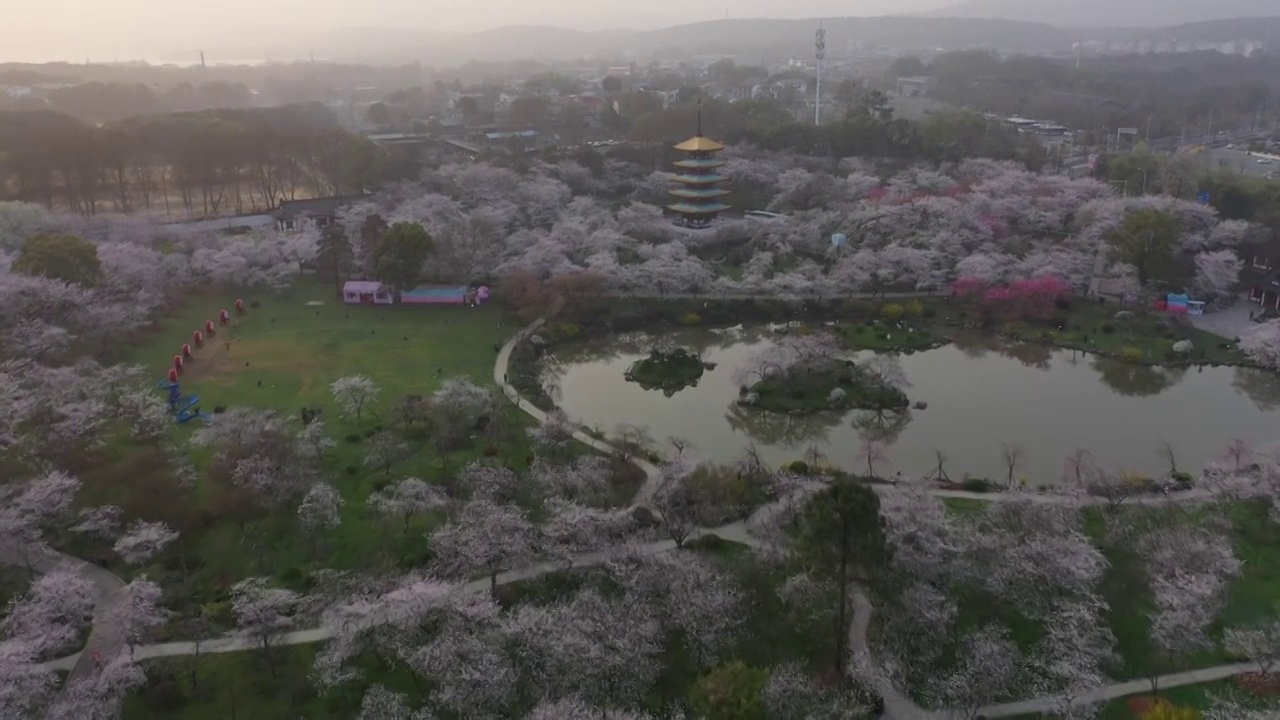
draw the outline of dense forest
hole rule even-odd
[[[0,198],[23,200],[91,216],[103,211],[131,212],[141,210],[200,217],[257,211],[275,207],[281,199],[363,192],[387,172],[387,156],[367,140],[339,128],[332,112],[319,103],[266,109],[222,110],[143,116],[96,126],[50,111],[0,113]]]
[[[1125,126],[1138,127],[1152,138],[1181,136],[1185,128],[1189,136],[1202,135],[1214,129],[1250,127],[1267,123],[1275,117],[1273,96],[1280,87],[1280,58],[1262,55],[1248,58],[1215,52],[1146,54],[1082,59],[1078,65],[1073,61],[1032,56],[1000,57],[990,52],[976,50],[940,54],[927,65],[913,58],[902,59],[889,69],[891,75],[931,74],[937,81],[937,96],[943,100],[1001,114],[1050,119],[1067,126],[1096,132]]]

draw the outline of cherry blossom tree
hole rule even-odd
[[[141,565],[147,562],[164,550],[168,545],[178,538],[178,533],[172,530],[163,522],[149,522],[139,520],[130,525],[126,532],[115,544],[113,548],[120,557],[131,565]]]
[[[113,632],[118,634],[128,646],[132,659],[135,646],[143,640],[147,631],[164,625],[167,620],[167,612],[160,606],[161,587],[143,577],[134,580],[123,587],[108,611],[106,621]]]
[[[576,696],[555,700],[545,699],[538,703],[523,720],[656,720],[650,714],[627,710],[604,709],[591,705],[580,697]]]
[[[353,415],[358,421],[364,409],[375,401],[379,392],[378,386],[368,377],[359,374],[340,378],[331,383],[331,390],[335,401],[346,415]]]
[[[327,451],[336,446],[336,442],[327,435],[325,423],[317,419],[313,419],[297,432],[297,449],[300,455],[312,461],[318,462],[323,460]]]
[[[1238,700],[1213,696],[1210,700],[1210,705],[1204,716],[1204,720],[1273,720],[1280,711],[1280,704],[1273,700],[1268,702],[1263,706],[1247,705]]]
[[[607,458],[597,455],[585,455],[565,464],[557,464],[536,457],[525,481],[546,498],[559,499],[595,506],[607,504],[612,490],[610,482],[613,471]]]
[[[272,678],[276,678],[276,665],[272,648],[279,636],[294,626],[294,614],[300,599],[296,593],[287,589],[270,587],[268,578],[256,577],[240,581],[231,588],[231,610],[239,630],[259,643],[267,661]]]
[[[492,414],[497,402],[492,392],[476,385],[468,377],[446,379],[432,397],[430,416],[433,434],[443,451],[457,447],[468,437],[482,417]]]
[[[543,456],[554,459],[561,456],[567,447],[573,442],[576,429],[566,414],[562,411],[557,409],[547,414],[544,420],[536,427],[527,429],[528,434],[534,445]]]
[[[465,577],[481,571],[489,576],[491,589],[496,592],[498,573],[520,566],[538,557],[540,549],[539,533],[522,511],[515,507],[500,505],[481,499],[465,503],[450,521],[433,532],[429,537],[437,566],[444,575],[454,577]]]
[[[572,501],[552,498],[543,505],[549,516],[541,529],[550,546],[549,551],[572,559],[573,555],[623,543],[638,528],[634,513],[627,509],[611,510],[587,507]]]
[[[1243,262],[1234,250],[1219,250],[1195,255],[1195,270],[1194,287],[1201,296],[1211,298],[1227,295],[1233,292],[1239,283],[1239,277],[1243,267]]]
[[[0,641],[0,716],[17,718],[40,717],[42,710],[52,697],[58,682],[57,674],[37,664],[35,652],[25,641],[11,640]]]
[[[384,429],[376,432],[369,439],[369,447],[364,459],[364,464],[382,471],[384,475],[390,475],[391,468],[406,457],[409,452],[409,448],[393,430]]]
[[[662,627],[650,609],[615,598],[611,599],[587,588],[566,601],[545,605],[520,605],[505,624],[505,631],[516,643],[518,655],[527,659],[526,671],[537,686],[552,697],[580,693],[587,701],[635,703],[640,701],[656,680],[661,670],[659,659],[663,646]]]
[[[407,695],[394,692],[379,684],[372,684],[365,693],[362,699],[358,720],[432,720],[432,715],[426,708],[415,711],[409,708]]]
[[[83,508],[77,515],[78,522],[69,529],[73,532],[91,537],[112,540],[116,539],[120,533],[122,511],[120,507],[111,505]]]
[[[1019,685],[1023,660],[1021,653],[1004,628],[988,625],[975,631],[963,639],[956,668],[938,676],[931,681],[928,692],[935,705],[949,708],[959,713],[964,720],[973,720],[979,708],[1006,699]]]
[[[1240,335],[1239,342],[1240,349],[1254,361],[1270,369],[1280,369],[1280,320],[1272,320],[1249,329]]]
[[[762,692],[762,700],[771,717],[787,719],[828,720],[848,720],[869,715],[871,711],[864,699],[859,697],[852,691],[839,685],[823,683],[808,673],[798,664],[785,664],[772,668]]]
[[[457,475],[456,484],[459,489],[469,493],[472,498],[489,500],[498,503],[514,503],[524,490],[522,481],[512,470],[487,462],[476,461],[468,464]]]
[[[37,578],[26,593],[12,601],[7,617],[0,621],[0,629],[14,642],[23,644],[27,652],[36,657],[65,649],[75,642],[81,630],[91,618],[96,597],[96,590],[88,580],[71,568],[55,568]]]
[[[631,555],[611,561],[607,566],[609,572],[643,606],[653,608],[665,632],[678,634],[684,647],[693,653],[696,662],[706,668],[712,667],[740,631],[742,595],[736,584],[708,562],[690,553],[673,552],[648,555]]]
[[[439,630],[422,644],[406,648],[401,653],[408,665],[421,675],[432,680],[432,705],[460,715],[500,716],[511,706],[517,695],[521,678],[512,656],[505,651],[506,635],[500,619],[498,606],[490,597],[470,595],[459,599],[439,614]]]
[[[1255,664],[1262,675],[1269,675],[1271,671],[1280,661],[1280,621],[1272,621],[1247,627],[1226,628],[1224,632],[1223,643],[1226,650],[1233,655],[1247,660]]]
[[[104,660],[93,674],[70,684],[53,702],[46,716],[48,720],[115,720],[120,717],[121,707],[126,696],[143,685],[146,678],[141,666],[133,662],[130,656],[123,651],[114,657]]]
[[[306,533],[312,538],[313,554],[317,552],[316,543],[324,533],[341,525],[341,509],[345,502],[342,496],[331,484],[322,482],[311,487],[299,505],[297,512],[298,522]]]
[[[407,533],[411,521],[418,516],[445,507],[449,504],[449,499],[440,489],[417,478],[407,477],[393,483],[370,495],[368,502],[369,507],[382,515],[399,517],[403,530]]]

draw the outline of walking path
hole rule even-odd
[[[0,546],[0,563],[24,567],[38,573],[44,573],[60,568],[66,568],[74,571],[90,583],[94,589],[94,608],[90,633],[85,645],[80,652],[57,661],[62,664],[56,669],[69,671],[70,675],[63,689],[92,673],[95,668],[95,657],[107,659],[114,657],[124,646],[124,639],[119,633],[108,630],[112,625],[106,620],[120,598],[125,582],[107,569],[57,551],[43,544],[25,547]]]
[[[1249,329],[1257,326],[1250,317],[1250,313],[1259,312],[1258,306],[1247,298],[1243,296],[1235,304],[1226,309],[1197,316],[1186,316],[1186,320],[1195,328],[1224,338],[1233,341],[1243,333]]]
[[[105,616],[120,598],[124,582],[108,570],[42,546],[38,548],[0,547],[0,563],[28,566],[41,573],[63,565],[73,567],[97,588],[93,628],[83,651],[42,664],[45,669],[71,671],[71,679],[79,679],[93,670],[95,653],[110,658],[124,646],[123,637],[107,631]],[[874,608],[865,594],[855,588],[852,595],[853,612],[848,635],[853,665],[875,684],[885,703],[884,719],[895,720],[950,719],[955,713],[920,709],[879,670],[870,651],[866,636]],[[628,554],[666,552],[678,547],[671,539],[642,544],[618,546],[555,561],[533,564],[498,574],[496,582],[500,585],[531,579],[572,567],[594,566]],[[135,646],[131,652],[136,660],[250,650],[259,647],[258,639],[241,635],[230,635],[208,639]],[[541,422],[547,414],[521,397],[516,389],[505,381],[513,347],[543,324],[542,318],[525,328],[500,348],[493,372],[494,381],[516,406]],[[990,494],[943,490],[930,490],[937,497],[993,502],[1022,499],[1045,504],[1105,502],[1101,497],[1088,499],[1054,494]],[[1219,680],[1249,669],[1243,665],[1226,665],[1164,676],[1157,681],[1159,687],[1171,687]],[[768,550],[771,546],[747,531],[759,517],[718,527],[699,529],[695,534],[712,533],[730,541]],[[1056,699],[1051,696],[983,708],[978,713],[993,718],[1047,711]],[[324,625],[285,633],[273,639],[276,645],[310,644],[334,637],[336,628]],[[1144,680],[1113,684],[1081,697],[1078,702],[1100,701],[1146,691],[1151,686]],[[632,461],[645,472],[646,480],[634,501],[637,506],[645,505],[661,482],[661,472],[653,464],[633,456]],[[1165,496],[1131,498],[1125,502],[1157,504],[1202,498],[1208,493],[1184,493]],[[616,452],[610,444],[577,430],[572,437],[603,453]],[[479,593],[490,589],[489,579],[480,579],[464,584],[462,592]],[[888,486],[874,486],[880,492],[888,491]],[[370,623],[386,622],[385,618],[366,621]]]

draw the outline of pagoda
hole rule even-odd
[[[668,209],[680,215],[685,226],[701,228],[709,225],[718,213],[731,208],[721,200],[730,193],[721,186],[729,180],[717,171],[724,163],[715,156],[726,146],[701,135],[701,109],[699,106],[697,135],[674,146],[675,150],[685,153],[686,157],[674,163],[678,170],[674,178],[675,186],[667,192],[675,199]]]

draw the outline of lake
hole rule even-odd
[[[869,433],[885,439],[889,464],[876,466],[879,475],[923,476],[936,466],[935,450],[946,454],[945,470],[955,480],[967,475],[1004,480],[1008,473],[1004,457],[1005,446],[1022,450],[1013,476],[1030,484],[1060,483],[1066,457],[1078,448],[1086,449],[1102,466],[1157,475],[1168,471],[1161,443],[1171,443],[1180,469],[1194,472],[1221,456],[1226,443],[1241,437],[1257,448],[1275,443],[1280,425],[1280,375],[1241,367],[1151,368],[1045,346],[1005,342],[986,337],[959,337],[953,345],[897,358],[910,386],[904,388],[912,403],[923,400],[928,406],[901,416],[860,411],[785,417],[737,405],[739,390],[733,372],[777,337],[774,327],[717,329],[689,329],[656,336],[639,333],[557,345],[544,362],[541,375],[549,393],[566,413],[581,424],[610,432],[623,423],[644,427],[659,442],[674,437],[687,441],[696,457],[715,462],[734,462],[754,443],[764,459],[774,465],[804,458],[815,449],[829,465],[864,473],[867,464],[857,457],[861,438]],[[624,381],[624,371],[657,343],[690,348],[718,367],[705,373],[697,384],[668,395]]]

